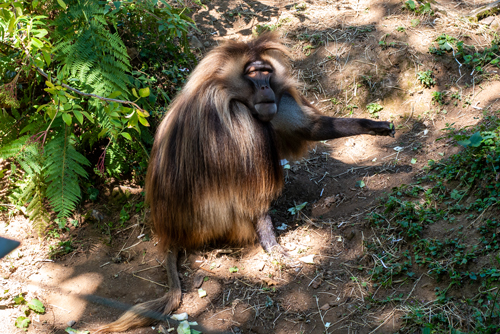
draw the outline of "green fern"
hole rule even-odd
[[[17,177],[16,187],[9,196],[12,203],[16,205],[18,209],[27,215],[38,234],[41,235],[48,224],[50,220],[49,215],[44,205],[44,200],[45,184],[42,171],[43,161],[44,158],[38,143],[28,143],[25,137],[14,141],[9,144],[9,154],[21,168],[23,172],[17,174],[13,172]],[[12,166],[16,166],[13,162]],[[5,147],[1,149],[4,151]]]
[[[67,74],[79,81],[86,91],[105,96],[109,96],[112,92],[120,91],[126,96],[128,81],[127,74],[131,68],[126,48],[118,34],[110,32],[104,13],[105,7],[97,1],[93,0],[85,1],[68,1],[68,13],[63,13],[55,22],[58,34],[62,37],[60,42],[56,44],[53,51],[64,66]]]
[[[46,195],[54,211],[57,212],[59,217],[68,217],[75,208],[77,203],[81,197],[79,182],[79,177],[87,177],[87,173],[82,167],[82,165],[90,165],[89,161],[81,154],[77,152],[74,146],[76,142],[75,138],[68,126],[64,126],[47,145],[45,152],[46,161],[44,169],[45,173],[45,179],[48,184]]]
[[[14,157],[22,152],[24,148],[29,137],[30,136],[23,136],[10,142],[0,147],[0,158],[3,159],[7,159],[11,157]]]
[[[41,152],[39,144],[32,143],[25,146],[25,148],[16,160],[24,171],[25,172],[21,188],[21,193],[19,197],[20,204],[24,207],[26,207],[26,213],[33,226],[39,235],[41,235],[50,221],[49,215],[44,205],[45,191],[45,181],[43,177],[42,169],[44,156]]]

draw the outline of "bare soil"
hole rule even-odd
[[[430,159],[440,160],[460,151],[441,131],[450,124],[458,128],[478,124],[485,110],[500,110],[500,84],[496,70],[488,67],[485,75],[479,76],[457,62],[451,54],[440,57],[427,53],[430,45],[442,33],[468,40],[469,44],[488,46],[489,38],[484,27],[465,22],[440,12],[433,16],[418,16],[402,8],[402,1],[360,0],[294,2],[290,1],[232,1],[213,0],[200,7],[192,4],[193,16],[200,31],[194,32],[200,56],[226,39],[249,39],[259,26],[275,26],[293,53],[293,73],[300,80],[302,93],[327,115],[338,117],[371,117],[365,106],[374,101],[385,108],[378,114],[380,119],[393,120],[397,128],[396,139],[361,136],[330,141],[312,146],[308,156],[298,161],[291,161],[286,172],[286,188],[270,210],[281,244],[290,250],[293,260],[285,260],[268,255],[256,244],[237,249],[216,245],[182,256],[179,263],[184,293],[182,303],[177,313],[188,312],[191,321],[198,321],[204,333],[395,333],[400,328],[402,312],[396,312],[389,306],[374,306],[369,313],[358,310],[368,292],[383,296],[412,291],[412,297],[424,301],[434,300],[435,282],[424,275],[417,288],[406,283],[395,290],[377,290],[352,278],[369,277],[366,268],[373,266],[373,259],[366,254],[362,241],[377,237],[365,222],[366,214],[374,210],[391,188],[412,182]],[[77,323],[72,327],[89,331],[118,318],[120,310],[81,299],[78,295],[91,294],[130,304],[151,300],[166,292],[166,278],[154,236],[147,226],[147,215],[130,209],[131,217],[125,226],[111,230],[104,228],[106,222],[119,223],[119,213],[125,203],[137,204],[142,200],[136,187],[102,194],[97,203],[84,203],[76,217],[79,226],[62,236],[62,240],[72,240],[77,250],[49,261],[49,246],[56,247],[60,239],[38,239],[25,217],[1,215],[0,234],[23,241],[22,246],[0,262],[0,285],[5,296],[23,293],[27,300],[36,297],[43,302],[47,310],[45,314],[34,317],[27,333],[63,333],[71,320]],[[21,308],[0,304],[0,333],[23,333],[13,323],[22,313]],[[441,1],[440,6],[457,14],[467,13],[486,1]],[[416,77],[418,71],[433,70],[437,84],[430,88],[423,87]],[[432,102],[432,92],[447,92],[448,105],[440,106]],[[288,209],[304,202],[309,202],[299,215],[291,215]],[[131,330],[127,333],[159,333],[157,326]],[[207,296],[201,299],[195,286],[201,276]],[[447,234],[448,225],[434,225],[432,233]],[[299,258],[314,254],[314,264],[303,263]],[[92,214],[101,213],[105,218],[98,223]],[[380,46],[380,41],[393,44],[388,47]],[[455,92],[462,100],[449,98]],[[357,181],[364,181],[364,187],[357,186]]]

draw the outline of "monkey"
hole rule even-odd
[[[310,142],[367,134],[394,137],[395,129],[391,122],[351,118],[344,119],[324,116],[298,92],[296,82],[288,72],[290,53],[275,34],[265,34],[249,42],[229,41],[213,49],[196,66],[181,91],[172,103],[169,111],[158,127],[150,157],[145,186],[146,200],[150,207],[153,230],[159,239],[160,251],[164,252],[169,290],[164,296],[135,306],[114,322],[99,328],[97,332],[115,332],[148,325],[153,321],[144,315],[149,309],[167,316],[180,305],[182,292],[177,270],[177,257],[180,249],[194,249],[213,242],[242,245],[257,240],[265,251],[287,254],[276,240],[271,219],[268,213],[271,203],[280,193],[285,183],[280,159],[299,157],[305,153]]]

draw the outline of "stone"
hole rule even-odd
[[[192,36],[190,40],[190,47],[192,48],[199,49],[203,49],[204,47],[202,43],[200,41],[196,36]]]
[[[330,305],[328,303],[324,304],[324,305],[320,307],[320,310],[327,311],[329,308],[330,310]]]
[[[479,21],[479,23],[487,25],[491,25],[494,22],[495,18],[494,16],[490,16],[488,17],[487,17]]]

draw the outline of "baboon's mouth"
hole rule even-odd
[[[255,104],[255,109],[257,112],[257,117],[262,121],[268,122],[272,120],[277,111],[277,107],[276,103],[272,102],[273,103],[261,103]]]

